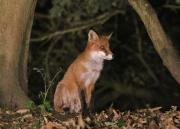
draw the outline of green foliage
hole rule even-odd
[[[175,0],[176,4],[180,4],[180,0]]]
[[[105,125],[111,128],[121,128],[126,126],[126,121],[122,119],[118,120],[120,121],[108,121],[104,123]]]
[[[50,11],[50,14],[53,16],[57,16],[64,17],[62,18],[68,22],[72,22],[77,21],[88,18],[91,18],[98,14],[112,9],[116,6],[118,6],[119,1],[117,0],[111,0],[113,1],[107,0],[98,0],[100,1],[94,0],[75,0],[77,1],[71,0],[53,0],[52,2],[53,6]]]
[[[126,126],[126,121],[122,119],[120,119],[117,123],[118,127],[123,128],[121,127]]]
[[[43,101],[43,103],[37,106],[40,108],[41,112],[52,111],[52,107],[49,101]]]
[[[35,108],[35,103],[34,102],[30,100],[30,102],[29,100],[26,104],[26,106],[28,109],[32,109]]]

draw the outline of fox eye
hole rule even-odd
[[[104,46],[100,46],[100,49],[104,49]]]

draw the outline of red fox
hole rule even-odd
[[[84,98],[87,108],[90,108],[92,93],[95,84],[100,74],[103,67],[103,64],[104,60],[111,60],[113,59],[113,55],[109,47],[109,40],[111,36],[111,34],[108,36],[98,36],[96,32],[92,30],[90,30],[88,34],[88,40],[87,45],[85,49],[75,60],[69,67],[62,80],[58,83],[54,96],[54,107],[55,111],[60,112],[64,112],[64,109],[69,109],[69,110],[72,114],[73,112],[77,113],[81,111],[82,111],[82,104],[81,100],[82,96],[81,93],[83,92],[85,99]]]

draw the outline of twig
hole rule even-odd
[[[37,13],[35,13],[35,18],[48,19],[58,18],[58,16],[53,16],[40,13],[35,12]]]
[[[52,82],[49,68],[49,56],[54,47],[59,39],[60,38],[56,38],[50,45],[48,48],[47,53],[46,51],[45,62],[45,70],[47,79],[48,89],[50,90],[49,92],[49,96],[51,99],[53,95],[52,88],[52,83],[51,85]],[[54,81],[54,78],[53,79]]]
[[[180,5],[172,5],[168,4],[161,7],[167,8],[174,9],[180,9]]]
[[[61,30],[47,34],[44,35],[44,36],[36,38],[32,38],[31,41],[32,42],[37,42],[42,41],[47,39],[51,39],[51,38],[65,34],[74,32],[82,30],[96,25],[102,24],[109,20],[111,17],[120,13],[122,13],[122,11],[116,10],[112,10],[114,11],[110,11],[103,14],[93,19],[91,19],[87,21],[80,23],[82,24],[74,27],[68,28],[70,29]]]

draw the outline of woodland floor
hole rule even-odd
[[[74,129],[81,129],[85,128],[90,129],[119,129],[117,128],[124,129],[176,129],[180,128],[180,111],[177,110],[177,107],[173,107],[167,111],[162,111],[162,107],[157,107],[155,108],[151,108],[141,109],[134,111],[130,112],[132,111],[121,112],[112,108],[110,108],[106,110],[99,113],[95,113],[90,115],[71,114],[63,115],[62,114],[45,112],[43,113],[37,109],[30,110],[28,109],[22,109],[17,111],[13,111],[2,109],[0,109],[0,129],[69,129],[67,128]]]

